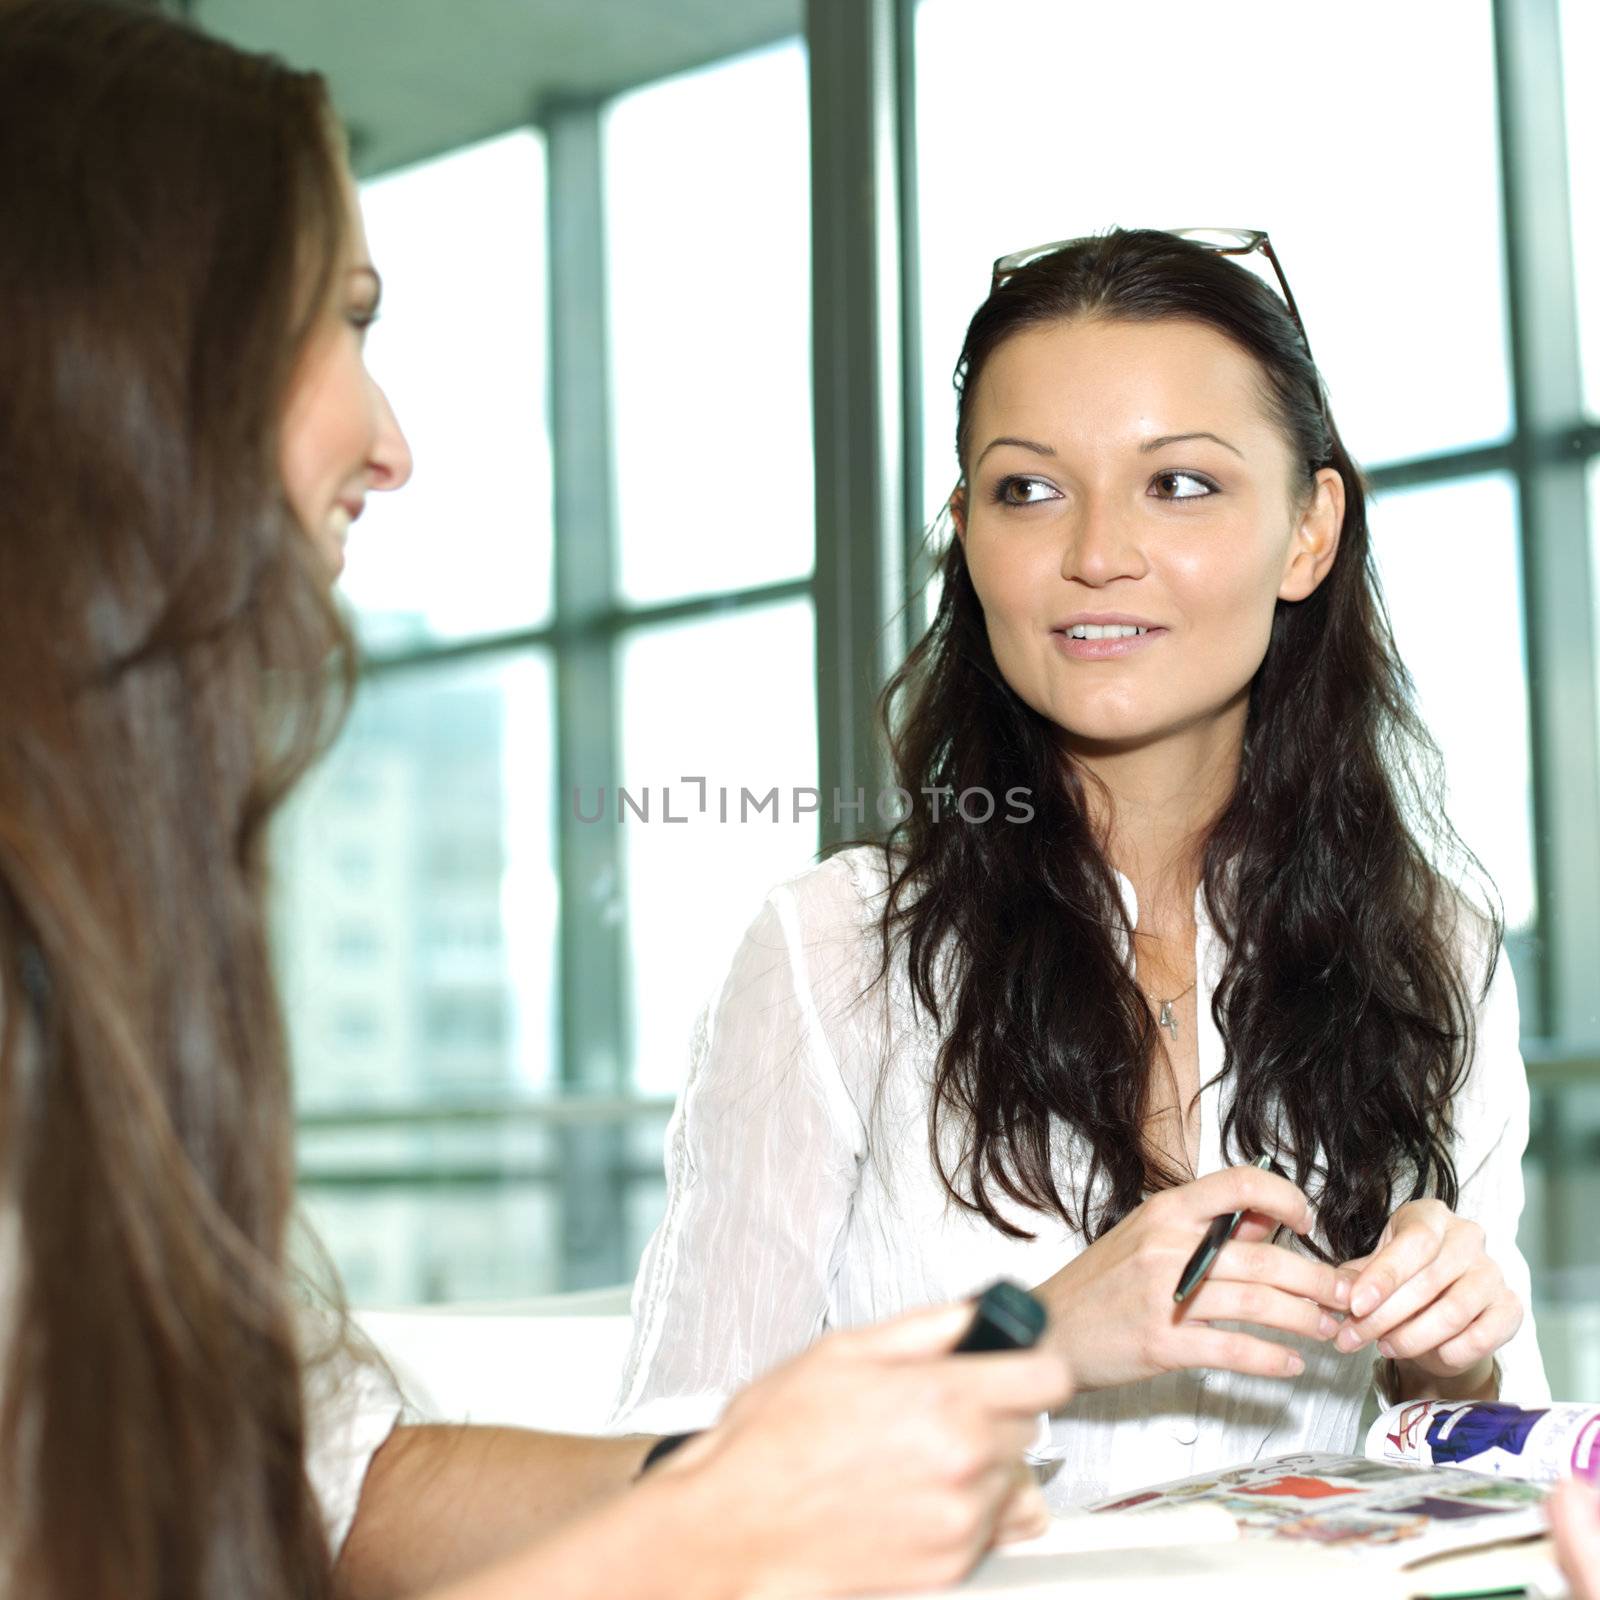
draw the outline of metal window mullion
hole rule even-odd
[[[923,363],[921,316],[920,251],[915,20],[920,0],[896,0],[891,48],[896,120],[894,128],[898,210],[900,324],[900,397],[902,452],[902,625],[898,633],[898,651],[902,656],[918,641],[928,621],[924,595],[934,576],[935,553],[928,544],[924,512]]]
[[[1534,795],[1535,861],[1543,958],[1535,1014],[1539,1033],[1570,1038],[1593,1032],[1596,978],[1600,971],[1600,715],[1597,711],[1593,586],[1582,436],[1582,391],[1560,46],[1559,0],[1493,0],[1510,359],[1516,427],[1512,455],[1520,502]]]
[[[550,406],[554,501],[554,575],[556,647],[556,827],[561,910],[558,940],[560,1015],[559,1082],[564,1093],[620,1094],[630,1058],[627,1009],[618,1002],[626,990],[621,843],[613,807],[596,823],[578,824],[571,801],[575,792],[611,791],[620,768],[613,641],[607,633],[582,626],[614,605],[615,522],[606,324],[602,106],[596,101],[549,104],[541,117],[547,144],[548,183]],[[624,1135],[616,1128],[567,1126],[553,1135],[560,1152],[561,1285],[568,1290],[620,1282],[632,1271],[625,1254]]]
[[[874,719],[877,694],[900,657],[907,535],[903,382],[901,170],[896,34],[905,14],[897,0],[807,0],[812,198],[813,391],[816,503],[815,609],[820,786],[825,796],[867,790],[866,822],[853,826],[825,802],[821,820],[825,844],[872,825],[872,799],[883,772]]]

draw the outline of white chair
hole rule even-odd
[[[629,1287],[501,1303],[355,1311],[354,1320],[392,1367],[409,1401],[424,1420],[532,1427],[554,1432],[595,1433],[602,1429],[615,1399],[630,1338]]]

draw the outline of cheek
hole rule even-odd
[[[325,516],[350,478],[361,470],[370,455],[374,429],[372,397],[359,354],[342,348],[345,339],[308,359],[292,391],[285,415],[279,465],[286,494],[302,523],[312,528]]]
[[[1190,548],[1173,554],[1165,565],[1169,589],[1208,648],[1229,658],[1260,660],[1268,641],[1282,577],[1282,550],[1272,541],[1252,533],[1241,533],[1210,548]]]
[[[1032,624],[1041,595],[1049,593],[1052,578],[1059,587],[1059,551],[1048,550],[1043,540],[1002,539],[981,535],[967,539],[966,554],[969,575],[985,614],[991,636]]]

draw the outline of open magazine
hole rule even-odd
[[[1362,1455],[1301,1454],[1274,1457],[1157,1486],[1092,1504],[1090,1512],[1144,1512],[1196,1505],[1218,1506],[1232,1516],[1241,1538],[1289,1541],[1330,1548],[1395,1568],[1446,1553],[1539,1536],[1546,1528],[1542,1505],[1551,1483],[1574,1472],[1600,1480],[1600,1406],[1570,1404],[1528,1409],[1507,1403],[1426,1401],[1393,1407],[1381,1414],[1369,1429]]]
[[[1360,1455],[1284,1454],[1108,1498],[1056,1521],[1042,1538],[992,1552],[960,1589],[975,1600],[1237,1600],[1240,1595],[1292,1593],[1297,1600],[1348,1600],[1354,1589],[1365,1600],[1399,1600],[1511,1591],[1547,1597],[1566,1593],[1545,1541],[1544,1499],[1552,1482],[1573,1472],[1600,1480],[1600,1404],[1524,1408],[1504,1402],[1432,1402],[1403,1404],[1382,1413],[1369,1430]]]

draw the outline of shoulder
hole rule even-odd
[[[1469,1118],[1481,1113],[1498,1117],[1510,1104],[1527,1102],[1526,1074],[1521,1052],[1520,1007],[1512,962],[1496,921],[1463,895],[1452,892],[1447,903],[1448,930],[1471,1015],[1470,1057],[1467,1073],[1457,1092],[1457,1116]]]
[[[1481,1018],[1492,1008],[1499,1011],[1509,1005],[1514,1016],[1517,1004],[1515,980],[1500,924],[1483,907],[1458,889],[1446,888],[1440,899],[1440,924],[1448,950],[1452,950],[1467,1000]]]
[[[860,844],[838,852],[773,887],[765,904],[791,916],[796,930],[808,936],[837,935],[847,937],[869,932],[876,926],[881,915],[889,882],[889,868],[882,847]]]

